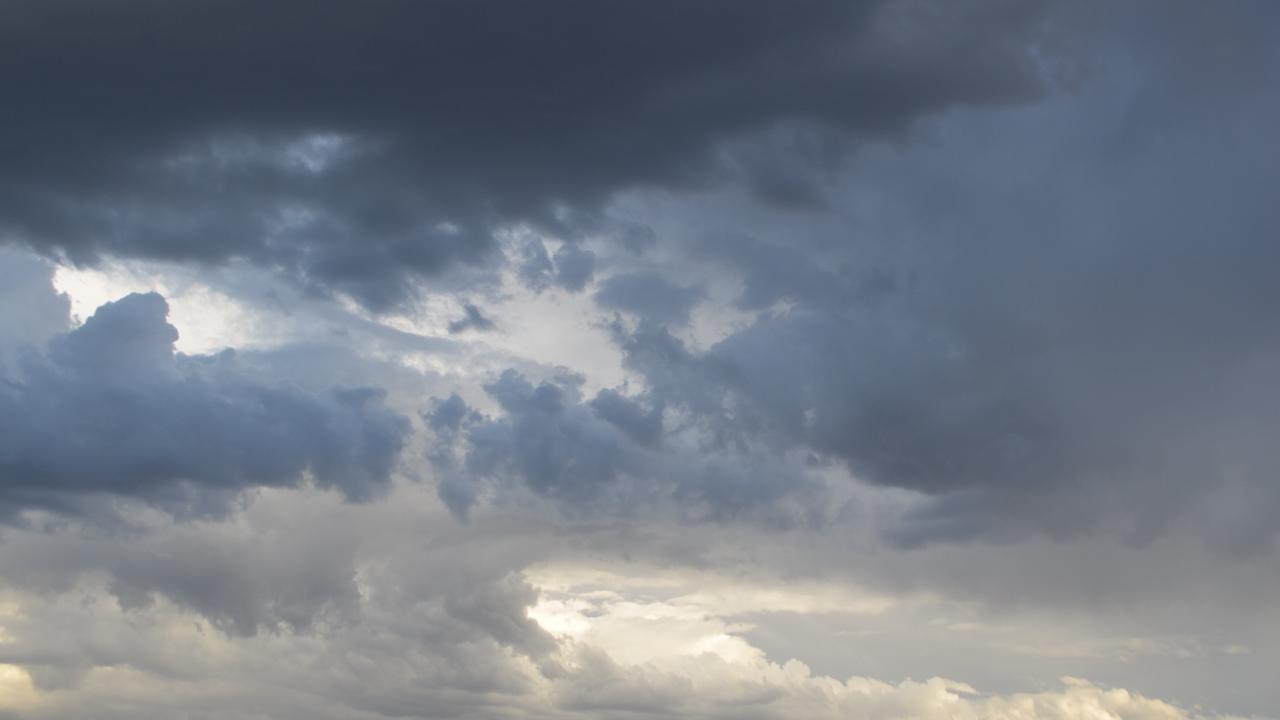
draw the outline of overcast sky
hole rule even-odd
[[[764,0],[389,0],[311,3],[281,0],[5,0],[0,3],[0,718],[727,720],[1277,720],[1280,698],[1280,4],[1263,0],[1113,2]]]

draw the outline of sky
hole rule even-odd
[[[279,0],[8,0],[0,5],[0,718],[615,720],[1277,720],[1280,712],[1280,241],[1280,6],[1268,1],[804,0],[390,0],[314,3]]]

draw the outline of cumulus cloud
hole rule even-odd
[[[457,394],[436,402],[424,415],[436,436],[428,457],[442,475],[441,498],[461,517],[483,496],[495,493],[499,505],[528,494],[553,501],[571,515],[626,514],[642,508],[676,513],[692,521],[754,518],[770,527],[817,521],[822,517],[823,484],[803,468],[795,468],[769,452],[746,445],[730,446],[705,437],[697,425],[664,432],[664,401],[655,396],[627,396],[614,389],[603,389],[588,401],[581,394],[579,377],[559,377],[536,384],[510,368],[483,388],[502,411],[492,416],[471,409]]]
[[[239,490],[257,486],[293,486],[306,479],[355,499],[369,499],[387,485],[408,431],[407,421],[384,406],[382,390],[358,387],[313,393],[294,386],[263,383],[242,367],[232,350],[209,356],[187,356],[173,350],[178,331],[166,321],[168,307],[161,295],[134,294],[100,307],[82,326],[52,338],[41,351],[27,347],[18,373],[6,379],[0,394],[0,465],[0,506],[9,518],[31,507],[79,514],[96,496],[109,495],[143,499],[172,509],[198,513],[220,511]]]

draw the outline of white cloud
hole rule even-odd
[[[563,544],[565,528],[513,516],[480,515],[469,525],[454,524],[428,485],[400,485],[388,502],[352,506],[318,490],[261,490],[240,514],[218,521],[184,522],[141,508],[120,510],[133,526],[125,533],[45,519],[24,530],[10,529],[0,545],[0,574],[10,582],[0,594],[0,709],[31,719],[81,717],[88,706],[101,718],[384,718],[658,718],[866,718],[870,720],[1185,720],[1201,717],[1190,709],[1129,692],[1074,680],[1053,689],[992,693],[962,680],[843,677],[815,671],[801,658],[773,657],[749,637],[753,625],[781,617],[856,618],[893,632],[894,615],[923,602],[910,596],[889,596],[845,582],[786,579],[774,572],[657,562],[650,543],[631,537],[632,562],[619,557],[610,534],[580,530],[582,543]],[[243,613],[239,627],[226,621],[229,611]]]

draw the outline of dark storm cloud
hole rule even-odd
[[[0,511],[9,515],[31,507],[79,513],[92,496],[108,494],[137,498],[170,508],[196,512],[219,511],[229,497],[249,486],[293,486],[309,475],[319,486],[336,488],[350,499],[367,499],[387,484],[408,431],[407,420],[385,408],[381,391],[367,388],[341,389],[318,395],[287,385],[266,385],[243,370],[230,350],[214,356],[186,356],[173,351],[178,332],[166,321],[167,303],[157,294],[135,294],[101,307],[83,326],[52,339],[43,353],[27,351],[18,374],[5,380],[0,396]]]
[[[494,229],[522,222],[563,238],[603,230],[599,211],[617,191],[635,187],[687,188],[738,177],[767,200],[789,206],[814,206],[814,173],[826,172],[849,136],[902,133],[919,117],[954,105],[1025,100],[1039,91],[1039,3],[1008,2],[944,5],[808,0],[786,3],[709,0],[673,5],[640,1],[328,3],[314,7],[278,0],[86,2],[33,0],[7,3],[0,24],[0,76],[5,112],[0,117],[0,228],[5,238],[87,263],[105,254],[216,263],[236,257],[278,268],[318,291],[347,293],[378,310],[405,300],[416,278],[462,265],[481,266],[494,256]],[[559,265],[558,284],[577,290],[590,278],[590,262],[570,244]],[[740,142],[754,132],[770,132],[768,143]]]
[[[1107,18],[1135,35],[1102,36],[1092,61],[1113,71],[1032,109],[958,114],[936,125],[936,144],[865,153],[840,194],[849,216],[836,226],[793,217],[757,225],[758,238],[702,240],[690,256],[727,266],[742,283],[739,307],[760,312],[755,322],[698,354],[665,331],[649,327],[616,333],[627,363],[667,407],[687,410],[728,442],[760,442],[818,451],[873,484],[919,491],[926,499],[888,528],[889,539],[904,544],[1045,534],[1059,539],[1102,530],[1140,544],[1172,530],[1197,534],[1218,550],[1234,553],[1267,552],[1280,532],[1279,458],[1272,440],[1280,430],[1280,339],[1273,312],[1280,304],[1279,216],[1273,190],[1280,182],[1274,129],[1280,121],[1280,57],[1257,27],[1274,19],[1274,6],[1238,4],[1201,21],[1195,5],[1184,5],[1150,25],[1132,9],[1117,9]]]

